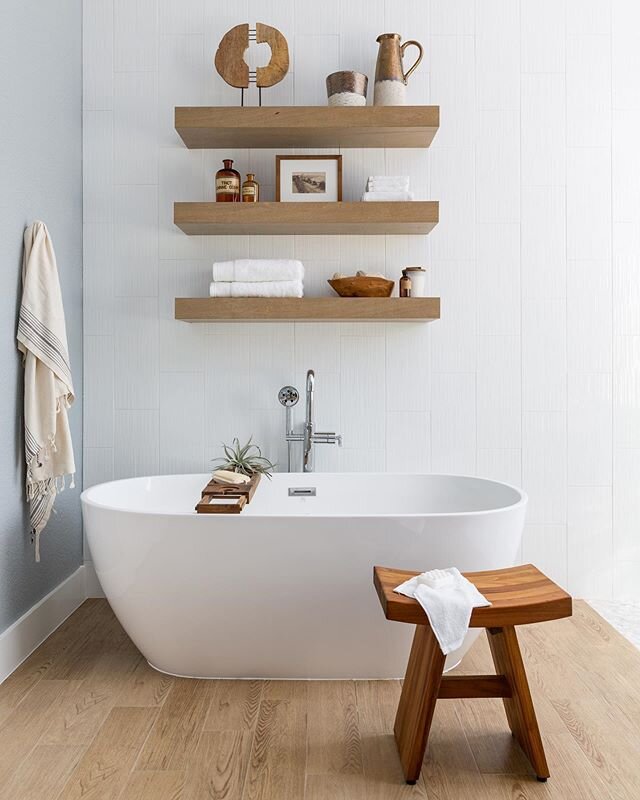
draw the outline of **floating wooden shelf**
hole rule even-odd
[[[288,148],[295,147],[424,148],[429,146],[439,126],[439,106],[369,106],[349,108],[317,106],[304,107],[175,107],[175,128],[188,148]]]
[[[404,321],[425,322],[440,318],[440,298],[351,298],[329,297],[288,298],[175,298],[175,319],[189,322],[205,322],[228,321],[243,322],[270,321],[274,322],[291,321]]]
[[[429,201],[407,202],[322,202],[306,203],[284,202],[233,203],[197,202],[179,202],[174,204],[174,222],[185,234],[196,235],[229,234],[233,235],[270,234],[428,234],[439,221],[439,202]]]

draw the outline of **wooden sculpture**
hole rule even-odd
[[[244,91],[251,83],[255,83],[260,92],[260,105],[261,103],[261,90],[279,83],[287,74],[289,67],[289,54],[287,41],[283,34],[275,28],[258,22],[255,29],[250,29],[249,24],[245,23],[232,28],[222,38],[216,52],[214,62],[216,69],[225,82],[234,87],[242,89],[242,105],[244,101]],[[251,41],[268,44],[271,51],[271,58],[266,66],[257,68],[253,73],[243,58]]]

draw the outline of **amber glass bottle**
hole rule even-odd
[[[403,270],[402,272],[402,276],[399,283],[399,297],[411,297],[412,291],[412,283],[407,271]]]
[[[216,173],[216,202],[240,202],[240,188],[241,178],[240,173],[232,168],[233,160],[229,159],[223,160],[224,167]]]
[[[247,178],[242,185],[242,196],[241,198],[242,202],[259,202],[259,185],[255,178],[255,173],[248,173]]]

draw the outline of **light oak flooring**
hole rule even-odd
[[[500,700],[439,701],[436,711],[429,750],[419,784],[410,788],[403,782],[391,729],[400,691],[399,681],[311,682],[209,681],[173,679],[149,669],[103,600],[89,600],[0,687],[0,800],[344,800],[526,800],[537,797],[564,800],[637,800],[640,796],[640,653],[584,603],[577,602],[573,619],[518,629],[552,775],[547,785],[537,783],[524,756],[509,733]],[[484,635],[464,661],[459,672],[490,671],[490,657]]]

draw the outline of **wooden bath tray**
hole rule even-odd
[[[237,486],[218,484],[212,480],[203,488],[201,499],[195,507],[196,513],[219,514],[240,513],[246,505],[250,502],[254,495],[261,476],[256,473],[247,484]]]

